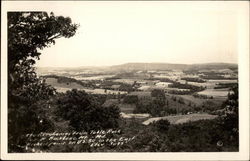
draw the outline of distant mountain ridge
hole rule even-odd
[[[184,69],[188,67],[188,65],[184,64],[178,64],[162,63],[126,63],[126,64],[111,66],[110,68],[114,70],[129,70],[127,71],[134,70],[167,70],[180,69]]]
[[[111,70],[150,70],[179,70],[198,69],[226,69],[231,68],[233,69],[238,67],[238,65],[237,64],[229,63],[213,63],[195,64],[180,64],[162,63],[126,63],[126,64],[111,66]]]
[[[191,70],[214,69],[237,69],[238,67],[238,65],[237,64],[229,63],[211,63],[191,64],[181,64],[161,63],[124,63],[126,64],[107,66],[96,66],[90,67],[92,66],[71,67],[57,67],[37,67],[38,70],[45,70],[49,69],[58,70],[72,71],[79,70],[95,70],[114,71],[129,71],[148,70]]]

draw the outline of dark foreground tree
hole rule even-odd
[[[156,127],[157,130],[161,132],[165,132],[165,134],[168,130],[170,125],[170,122],[166,119],[167,120],[161,119],[157,121],[152,124]]]
[[[233,87],[232,87],[227,99],[223,105],[224,107],[225,105],[225,114],[221,117],[221,121],[222,127],[223,129],[229,132],[228,135],[228,139],[230,142],[234,142],[237,146],[239,142],[239,105],[238,98],[239,100],[238,89],[238,85],[237,85]]]
[[[55,39],[62,37],[68,38],[73,36],[76,33],[77,25],[72,23],[69,17],[56,16],[52,13],[48,14],[45,12],[8,12],[7,18],[8,22],[8,140],[9,152],[21,152],[25,147],[25,139],[24,135],[28,133],[36,133],[53,128],[52,124],[46,116],[43,109],[48,107],[47,101],[49,97],[55,94],[55,90],[44,83],[37,77],[33,66],[41,54],[39,51],[46,47],[50,46],[51,44],[55,44]]]
[[[120,116],[120,112],[119,108],[114,106],[108,107],[102,107],[97,98],[93,96],[86,93],[86,92],[74,89],[72,91],[68,91],[64,94],[59,95],[56,104],[57,108],[57,115],[62,118],[69,121],[69,124],[74,130],[79,131],[88,131],[92,129],[96,130],[101,129],[117,128],[119,124],[118,123]]]

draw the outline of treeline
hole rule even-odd
[[[112,87],[114,85],[119,85],[119,87],[115,89],[116,90],[123,91],[131,92],[136,90],[137,89],[133,88],[133,85],[128,84],[120,82],[115,82],[107,80],[102,81],[98,80],[93,80],[84,82],[76,79],[63,76],[51,75],[45,75],[47,76],[42,76],[42,78],[53,78],[57,79],[57,82],[60,83],[67,83],[65,84],[72,83],[76,83],[84,87],[90,88],[100,88],[110,90],[114,90]],[[97,85],[96,84],[101,84],[97,87]]]
[[[190,89],[192,91],[198,91],[203,90],[206,88],[199,86],[201,87],[189,84],[183,84],[179,82],[174,82],[174,83],[169,85],[170,88],[187,89]]]
[[[202,83],[207,82],[205,80],[198,78],[187,77],[183,77],[182,79],[181,77],[181,80],[185,80],[191,82],[195,82]]]
[[[239,83],[220,83],[216,84],[217,86],[213,88],[216,89],[221,89],[226,88],[230,88],[238,84]]]
[[[204,75],[200,75],[200,78],[205,79],[220,80],[234,80],[238,78],[234,77],[236,78],[232,77],[227,78],[229,77],[225,77],[224,78],[223,73],[216,72],[210,71],[212,72],[200,72]]]
[[[165,82],[174,83],[175,81],[168,78],[147,78],[144,80],[149,80],[156,81]]]
[[[118,74],[114,77],[123,78],[132,78],[136,77],[136,73],[134,72],[125,72]]]
[[[194,93],[189,90],[168,90],[167,92],[170,94],[181,95],[186,95]]]
[[[133,118],[130,120],[125,120],[119,119],[118,122],[109,121],[109,116],[112,118],[109,112],[103,116],[107,121],[99,122],[95,122],[99,119],[103,120],[105,119],[97,117],[93,120],[87,120],[84,124],[90,121],[96,123],[87,126],[97,125],[100,126],[109,127],[118,125],[119,129],[121,129],[121,137],[131,137],[136,136],[134,141],[118,147],[116,146],[107,146],[91,148],[86,145],[51,146],[49,150],[53,152],[87,152],[137,152],[217,152],[224,151],[237,152],[239,149],[238,117],[237,110],[237,97],[234,93],[229,96],[223,107],[231,106],[230,113],[224,112],[224,115],[212,120],[202,120],[174,125],[175,124],[170,124],[168,120],[161,120],[154,122],[147,126],[143,125]],[[60,97],[59,100],[67,101],[59,103],[62,111],[68,111],[68,97]],[[75,97],[74,99],[85,101],[87,95],[83,93],[84,99]],[[84,119],[80,117],[75,117],[82,114],[76,112],[74,118]],[[159,92],[155,92],[158,98],[162,96]],[[60,112],[58,116],[61,116]]]
[[[213,99],[215,97],[212,96],[204,95],[196,93],[195,92],[192,96],[196,98],[207,99]]]
[[[170,124],[168,120],[160,120],[152,123],[148,126],[144,126],[138,122],[134,119],[128,121],[122,120],[120,125],[123,127],[123,135],[128,136],[134,136],[136,133],[136,138],[131,144],[123,146],[119,148],[112,147],[108,147],[108,150],[112,152],[176,152],[219,152],[223,151],[232,152],[239,152],[239,142],[238,111],[238,87],[233,87],[233,92],[229,95],[227,99],[221,107],[228,110],[223,111],[224,114],[212,120],[202,120],[180,124]],[[101,148],[96,151],[106,151],[107,148]]]
[[[136,89],[132,87],[134,86],[126,83],[119,82],[115,82],[107,80],[105,80],[101,82],[100,87],[101,88],[110,90],[114,90],[114,88],[112,86],[116,85],[118,86],[115,90],[124,91],[131,92],[136,90]]]
[[[96,88],[96,87],[95,83],[97,82],[91,81],[85,82],[78,80],[76,80],[76,79],[63,76],[51,75],[44,75],[46,76],[42,76],[42,78],[53,78],[57,79],[57,82],[60,83],[67,83],[65,84],[70,83],[76,83],[84,87],[92,88]]]
[[[134,108],[134,113],[148,113],[152,115],[153,116],[161,116],[165,115],[165,111],[164,109],[166,104],[166,100],[165,93],[163,90],[155,89],[151,91],[151,98],[146,100],[141,100],[137,98],[137,102],[135,102],[136,106],[135,110]]]
[[[189,84],[182,84],[178,82],[175,82],[169,85],[170,88],[187,89],[190,91],[184,91],[170,90],[169,93],[174,94],[180,94],[182,95],[187,94],[191,94],[195,92],[199,92],[205,90],[206,88],[202,86],[197,86]]]
[[[102,106],[106,98],[98,95],[93,96],[83,91],[79,90],[73,89],[74,90],[68,91],[64,94],[60,94],[53,100],[54,104],[52,104],[54,111],[55,116],[59,117],[66,121],[69,121],[68,129],[73,129],[76,131],[88,131],[94,129],[94,130],[103,129],[115,128],[119,127],[118,121],[120,118],[120,112],[119,108],[115,106],[107,107]]]
[[[239,144],[238,139],[238,135],[237,131],[233,132],[232,131],[235,127],[233,124],[225,125],[229,123],[226,118],[218,118],[213,120],[203,120],[176,125],[172,125],[166,120],[160,120],[152,124],[147,127],[141,127],[137,125],[137,129],[140,128],[136,137],[137,138],[133,143],[128,146],[122,147],[119,151],[127,151],[134,152],[132,151],[145,152],[210,152],[229,151],[233,151],[237,152]],[[130,124],[125,130],[130,132],[130,129],[134,127]],[[118,150],[112,149],[114,151]]]
[[[133,98],[134,101],[132,102],[136,104],[136,108],[134,109],[134,113],[148,113],[152,116],[154,117],[158,117],[165,116],[173,114],[186,114],[189,112],[193,112],[198,109],[196,109],[196,105],[195,105],[190,102],[185,102],[183,98],[179,97],[178,98],[173,96],[169,99],[166,98],[165,93],[163,90],[157,89],[155,89],[151,91],[151,98],[149,98],[146,100],[141,100],[137,98]]]

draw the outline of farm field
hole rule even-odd
[[[215,83],[236,83],[239,81],[236,79],[231,79],[233,80],[229,79],[230,80],[224,79],[226,80],[208,80],[208,82]]]
[[[181,115],[169,116],[161,117],[157,117],[151,118],[143,122],[142,124],[146,125],[150,125],[149,124],[162,119],[166,119],[172,124],[181,124],[183,123],[195,121],[209,119],[213,119],[217,117],[216,115],[212,115],[204,113],[200,113],[202,114],[197,114]]]
[[[184,99],[185,101],[189,101],[192,102],[192,103],[197,105],[198,106],[202,104],[202,103],[206,101],[206,99],[196,98],[194,96],[190,95],[181,95],[177,96],[180,97]]]
[[[180,97],[187,101],[189,101],[197,105],[198,106],[199,106],[208,101],[208,99],[205,99],[197,98],[191,95],[180,95],[177,97]],[[226,100],[226,98],[222,97],[214,97],[213,99],[209,99],[209,101],[211,101],[217,103],[218,105],[222,103],[222,102]],[[174,95],[176,96],[178,95]]]
[[[124,118],[146,118],[150,117],[150,114],[128,114],[121,112],[121,117]]]
[[[186,82],[189,84],[206,87],[206,89],[202,91],[197,93],[197,94],[209,96],[213,96],[212,98],[200,97],[199,96],[195,97],[191,94],[181,95],[183,94],[173,94],[167,93],[172,90],[179,91],[188,91],[191,89],[186,89],[172,88],[168,86],[173,83],[152,79],[154,80],[143,79],[143,77],[129,78],[124,77],[126,76],[122,76],[118,79],[114,79],[108,80],[112,86],[112,82],[117,85],[117,82],[126,84],[130,84],[136,90],[127,92],[113,89],[107,89],[92,87],[86,87],[81,85],[76,82],[60,82],[59,84],[56,78],[47,78],[46,82],[56,88],[58,92],[62,92],[64,93],[69,90],[74,89],[84,90],[90,94],[114,94],[116,95],[120,93],[128,96],[137,96],[139,102],[128,103],[124,103],[122,98],[118,100],[117,96],[111,98],[107,98],[107,99],[103,105],[107,107],[114,105],[118,107],[122,113],[128,117],[136,116],[134,112],[137,114],[148,114],[151,107],[146,107],[146,105],[153,101],[154,99],[151,95],[152,90],[163,90],[165,93],[165,102],[162,108],[161,113],[157,116],[168,117],[171,115],[178,115],[183,114],[200,112],[205,113],[209,113],[215,110],[221,109],[221,104],[225,101],[228,94],[228,88],[220,89],[214,89],[218,83],[234,83],[238,80],[206,80],[208,81],[203,83],[191,82]],[[95,76],[86,77],[85,83],[93,79],[99,81],[98,83],[105,81],[106,78],[112,77],[117,75],[99,75]],[[184,122],[189,120],[189,116],[185,118],[180,120],[179,122]],[[144,106],[137,106],[138,103],[143,103]],[[138,108],[143,109],[147,111],[137,111]],[[199,119],[204,116],[206,119],[206,115],[199,115]],[[172,75],[171,78],[177,76],[182,76],[177,74],[178,75]],[[193,118],[198,118],[198,117],[194,116]],[[80,77],[76,79],[80,79]]]
[[[132,113],[133,113],[133,112],[136,107],[136,105],[134,104],[122,104],[124,103],[118,105],[118,106],[122,113],[123,112],[127,114]]]
[[[100,75],[96,76],[85,77],[81,76],[77,76],[71,77],[78,80],[101,80],[115,76],[116,75]]]
[[[186,82],[189,84],[199,86],[207,87],[207,89],[212,89],[217,86],[216,85],[216,84],[221,83],[237,83],[237,80],[206,80],[208,81],[203,83],[193,82]]]
[[[143,81],[138,79],[134,79],[130,78],[132,79],[117,79],[112,82],[118,82],[130,84],[132,85],[135,81]]]
[[[46,81],[46,83],[54,87],[55,89],[56,87],[57,92],[63,92],[63,93],[69,90],[74,89],[83,90],[87,92],[87,93],[98,94],[118,94],[118,93],[122,94],[126,94],[128,92],[124,91],[108,90],[98,88],[92,89],[93,88],[88,88],[81,86],[81,85],[74,82],[64,83],[59,83],[58,84],[57,79],[53,78],[47,78]]]
[[[48,78],[47,83],[56,88],[58,92],[65,92],[74,88],[81,90],[85,90],[88,94],[101,94],[105,100],[103,100],[101,106],[110,109],[116,106],[119,110],[120,124],[123,127],[128,127],[129,131],[128,133],[138,134],[139,131],[143,129],[151,128],[155,129],[159,128],[157,124],[161,123],[165,124],[167,122],[156,122],[160,120],[168,120],[170,124],[169,126],[186,126],[186,123],[191,124],[198,124],[204,120],[205,122],[210,120],[212,122],[217,120],[216,118],[220,116],[225,110],[224,102],[227,100],[228,93],[230,89],[230,85],[238,81],[236,80],[207,80],[203,83],[186,81],[181,79],[183,77],[188,77],[186,74],[176,72],[178,74],[164,77],[165,74],[160,74],[159,78],[155,77],[152,73],[149,79],[142,76],[133,77],[126,73],[124,75],[120,73],[116,75],[109,75],[114,78],[109,79],[108,75],[91,76],[83,79],[79,76],[79,78],[71,77],[77,79],[78,81],[71,81],[66,79],[66,81]],[[124,87],[120,89],[116,86],[121,86],[121,83]],[[198,87],[198,90],[193,90]],[[170,78],[173,81],[169,81]],[[126,92],[122,90],[127,90]]]
[[[194,103],[190,101],[183,99],[184,102],[182,103],[179,102],[179,99],[182,97],[175,95],[171,95],[173,96],[168,95],[167,94],[166,99],[168,106],[168,108],[172,109],[176,109],[177,111],[178,112],[182,110],[183,110],[187,111],[191,109],[195,106],[197,106],[196,103]],[[176,99],[175,101],[173,98],[174,96]],[[191,102],[191,104],[188,103]]]
[[[227,97],[228,93],[228,89],[207,89],[205,90],[197,93],[199,94],[208,96],[221,97]]]
[[[63,92],[63,93],[69,90],[74,89],[84,90],[85,92],[93,94],[120,94],[118,93],[122,94],[126,94],[128,92],[122,91],[109,90],[101,89],[90,89],[81,87],[79,88],[65,87],[53,86],[56,88],[57,92]]]
[[[200,110],[203,112],[209,112],[215,110],[221,109],[222,104],[225,100],[228,93],[228,89],[207,89],[197,93],[200,94],[209,96],[213,96],[213,99],[198,98],[191,95],[186,95],[166,94],[165,104],[163,108],[164,113],[161,116],[172,114],[186,114],[190,112],[196,112]],[[47,78],[46,82],[56,88],[56,91],[65,93],[67,91],[72,89],[76,89],[83,90],[91,94],[113,94],[117,95],[118,93],[128,95],[133,95],[138,97],[143,103],[152,101],[151,91],[155,89],[161,89],[159,90],[165,89],[165,91],[170,90],[168,89],[175,90],[183,90],[181,89],[167,87],[171,83],[163,82],[164,83],[159,82],[154,85],[154,84],[147,85],[144,91],[133,91],[128,93],[124,91],[112,90],[97,88],[92,88],[84,87],[76,82],[72,82],[58,83],[57,79],[53,78]],[[114,99],[107,99],[103,106],[115,105],[119,108],[121,112],[128,115],[133,114],[136,110],[136,103],[129,104],[123,103],[123,99],[120,100],[112,98]],[[122,82],[129,81],[126,83],[131,83],[135,81],[139,81],[143,82],[143,80],[135,79],[117,79]],[[216,81],[212,81],[210,84],[215,84]],[[145,87],[144,85],[140,87]],[[118,80],[113,80],[116,81]],[[189,89],[184,89],[187,90]]]

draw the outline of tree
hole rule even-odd
[[[8,17],[8,131],[9,151],[23,151],[25,144],[25,138],[22,136],[28,133],[37,133],[43,130],[47,129],[49,130],[51,126],[51,122],[46,118],[42,109],[48,107],[46,101],[51,96],[55,94],[55,90],[51,87],[47,85],[36,76],[35,69],[33,66],[41,54],[39,51],[46,47],[48,47],[52,44],[55,44],[55,39],[62,37],[68,38],[74,35],[78,26],[78,25],[72,23],[69,17],[56,16],[52,13],[48,14],[45,12],[8,12],[7,19]],[[42,123],[47,122],[46,125],[40,123],[42,119]],[[40,117],[44,115],[44,119]]]
[[[102,129],[117,128],[119,124],[118,123],[120,116],[120,112],[119,108],[115,106],[107,107],[102,107],[98,100],[94,97],[93,96],[88,94],[84,91],[74,89],[70,91],[65,92],[67,93],[65,94],[61,94],[57,100],[56,106],[58,106],[57,109],[57,115],[70,122],[69,124],[74,130],[79,131],[88,131],[92,129]]]
[[[151,92],[151,96],[154,97],[158,98],[165,99],[165,92],[163,90],[157,89],[153,89]]]
[[[228,97],[224,104],[225,110],[225,114],[223,118],[222,116],[222,126],[225,130],[230,131],[230,137],[238,142],[239,132],[239,119],[238,110],[239,106],[238,99],[239,95],[238,94],[238,85],[235,86],[231,88],[231,92],[228,95]]]
[[[170,123],[167,119],[163,120],[165,119],[161,119],[153,123],[153,124],[157,129],[160,133],[161,132],[166,133],[168,131],[170,124]]]
[[[9,81],[9,86],[15,88],[19,88],[30,83],[34,82],[35,74],[33,66],[35,63],[35,59],[38,59],[41,54],[38,50],[50,46],[51,44],[55,44],[55,39],[57,38],[64,37],[68,38],[73,36],[76,33],[77,25],[71,23],[71,19],[69,17],[65,18],[61,16],[57,17],[52,12],[49,16],[46,12],[9,12],[8,15],[8,59]]]
[[[138,103],[139,100],[137,95],[128,95],[124,97],[123,103],[131,104]]]

